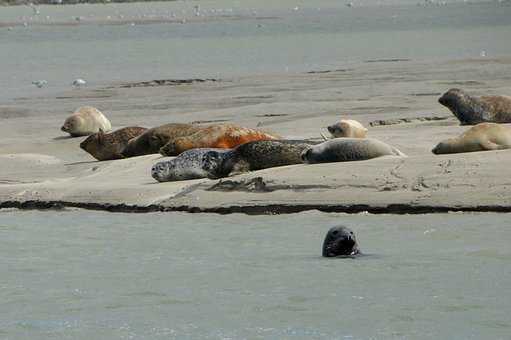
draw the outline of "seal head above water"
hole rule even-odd
[[[478,97],[472,96],[460,89],[452,88],[442,95],[439,99],[439,103],[447,107],[458,119],[462,125],[473,125],[484,122],[507,123],[511,123],[511,97],[507,96],[484,96]]]
[[[359,251],[358,244],[354,232],[350,229],[344,226],[335,226],[330,229],[327,234],[323,242],[322,255],[324,257],[351,256],[360,254],[360,249]]]

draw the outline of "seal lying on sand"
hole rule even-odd
[[[255,141],[242,144],[230,151],[217,156],[214,152],[207,154],[205,161],[205,166],[209,166],[210,178],[220,178],[239,173],[295,164],[302,164],[301,155],[303,151],[311,146],[320,143],[316,142],[299,140],[267,140],[265,141]]]
[[[172,156],[179,155],[180,153],[193,148],[232,148],[247,142],[261,140],[270,140],[277,139],[277,137],[261,131],[249,128],[241,127],[230,124],[219,124],[206,127],[193,134],[172,140],[160,149],[160,153],[165,156]]]
[[[158,153],[160,148],[169,142],[177,138],[189,135],[197,132],[204,128],[197,125],[175,123],[171,123],[149,129],[139,136],[130,140],[122,152],[123,157],[131,157],[144,155]]]
[[[131,139],[140,135],[147,130],[147,128],[139,127],[127,127],[115,131],[106,135],[101,129],[98,133],[89,136],[84,141],[80,143],[80,148],[92,155],[95,158],[100,161],[124,158],[121,153],[129,141]]]
[[[79,108],[70,116],[66,119],[61,129],[63,131],[68,133],[73,137],[90,135],[99,132],[100,129],[106,132],[111,131],[111,123],[100,111],[93,107],[87,106]]]
[[[458,119],[462,125],[473,125],[483,122],[506,123],[511,123],[511,97],[507,96],[490,96],[474,97],[469,95],[462,90],[453,88],[444,93],[439,99],[439,103],[447,107]]]
[[[337,123],[329,126],[327,128],[331,135],[335,138],[345,137],[352,138],[365,138],[368,130],[359,122],[355,120],[341,120]]]
[[[361,254],[358,245],[356,238],[352,230],[346,227],[342,226],[335,226],[330,229],[327,234],[323,243],[322,252],[322,257],[352,256]]]
[[[454,138],[447,139],[436,145],[432,152],[435,154],[444,154],[483,151],[506,149],[511,148],[511,128],[495,123],[481,123],[472,127],[459,136]]]
[[[177,157],[173,159],[159,162],[154,165],[151,170],[151,174],[153,178],[160,182],[177,181],[203,178],[210,177],[210,171],[215,171],[215,166],[219,165],[222,162],[220,161],[205,165],[205,158],[209,163],[209,160],[221,157],[222,153],[229,152],[230,150],[223,149],[201,148],[197,148],[186,151],[182,153]],[[215,154],[212,158],[207,156],[211,153]]]
[[[382,156],[390,155],[406,157],[406,155],[397,149],[383,142],[376,139],[368,138],[361,139],[359,138],[335,138],[309,148],[303,151],[301,155],[302,161],[305,163],[318,163],[335,162],[354,161],[365,160]]]

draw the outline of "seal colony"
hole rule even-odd
[[[180,123],[170,123],[147,129],[143,127],[126,127],[107,134],[111,129],[110,121],[98,110],[88,105],[77,109],[64,123],[62,130],[74,136],[90,136],[80,143],[80,147],[100,161],[160,153],[164,156],[177,156],[176,158],[160,161],[151,167],[151,175],[156,181],[163,182],[204,178],[217,179],[251,171],[298,164],[311,164],[331,162],[344,162],[368,160],[385,156],[408,157],[395,147],[373,138],[366,138],[368,130],[360,122],[350,119],[343,119],[327,127],[333,138],[321,142],[308,140],[286,140],[274,134],[259,130],[227,123],[207,125]],[[499,122],[511,121],[511,97],[503,96],[484,96],[479,98],[470,96],[459,89],[450,89],[439,98],[440,103],[448,107],[463,124],[473,124],[480,121],[493,120]],[[435,154],[498,150],[511,148],[511,128],[493,122],[484,122],[476,125],[459,136],[442,141],[431,150]]]

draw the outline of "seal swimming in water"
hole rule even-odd
[[[204,128],[197,125],[178,123],[171,123],[149,129],[139,136],[130,140],[122,152],[123,157],[131,157],[144,155],[158,153],[160,148],[169,142],[177,138],[189,135],[197,132]]]
[[[101,130],[97,133],[89,136],[84,141],[80,143],[80,148],[92,155],[95,158],[100,161],[118,159],[124,158],[121,153],[129,141],[131,139],[140,135],[147,130],[147,128],[139,127],[126,127],[107,134]]]
[[[457,137],[444,140],[435,146],[432,151],[435,154],[444,154],[483,151],[507,149],[511,148],[511,128],[495,123],[481,123],[472,127]]]
[[[261,131],[249,128],[241,127],[231,124],[219,124],[206,127],[193,134],[188,135],[185,137],[176,138],[170,141],[160,149],[160,153],[165,156],[175,156],[187,150],[195,148],[232,148],[247,142],[259,140],[269,140],[278,139],[278,137]]]
[[[254,141],[242,144],[228,152],[224,153],[220,156],[212,152],[207,155],[205,161],[205,166],[209,166],[210,178],[220,178],[239,173],[295,164],[302,164],[301,153],[306,149],[313,145],[318,144],[318,142],[299,140],[266,140],[262,141]]]
[[[215,171],[215,167],[222,163],[219,160],[211,163],[205,164],[205,162],[209,162],[218,158],[225,152],[231,151],[227,149],[199,148],[187,150],[175,158],[159,162],[154,165],[151,170],[151,174],[153,178],[160,182],[177,181],[204,178],[210,177],[210,172]],[[214,154],[213,156],[209,155],[210,153]]]
[[[322,257],[352,256],[361,254],[358,245],[354,232],[350,229],[344,226],[335,226],[330,229],[327,234],[324,240],[322,250]]]
[[[309,148],[302,152],[301,157],[303,162],[312,164],[315,163],[338,162],[353,161],[366,160],[386,155],[390,155],[406,157],[406,155],[397,149],[379,140],[370,138],[335,138]]]
[[[84,106],[79,108],[70,116],[66,119],[61,129],[63,131],[69,133],[73,137],[90,135],[99,132],[100,129],[106,132],[111,131],[111,123],[100,111],[93,107],[89,106]]]
[[[352,138],[365,138],[368,130],[359,122],[355,120],[340,120],[339,122],[331,125],[327,127],[327,128],[331,135],[335,138],[345,137]]]
[[[438,99],[439,103],[447,107],[458,119],[462,125],[472,125],[484,122],[507,123],[511,123],[511,97],[507,96],[489,96],[475,97],[469,95],[460,89],[452,88],[445,93]]]

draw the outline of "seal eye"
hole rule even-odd
[[[336,230],[332,232],[333,235],[337,235],[338,233],[338,231]]]

